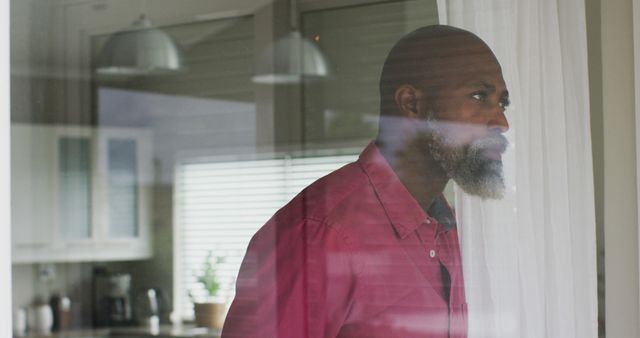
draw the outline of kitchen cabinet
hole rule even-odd
[[[54,137],[50,143],[53,147],[53,177],[54,197],[53,212],[57,221],[57,234],[66,242],[92,240],[92,228],[93,222],[92,217],[93,187],[92,172],[93,164],[92,137],[90,128],[64,128],[54,129]],[[47,148],[47,143],[41,145]]]
[[[29,261],[33,259],[36,252],[51,245],[54,229],[49,225],[53,217],[54,192],[53,183],[53,152],[47,147],[42,146],[55,138],[54,129],[50,128],[14,126],[11,133],[11,177],[12,191],[11,195],[12,213],[12,242],[14,263],[17,255],[21,256],[18,260]]]
[[[151,132],[145,129],[131,128],[100,128],[14,124],[11,131],[12,151],[12,248],[13,263],[92,261],[140,259],[151,257],[150,221],[152,170]]]

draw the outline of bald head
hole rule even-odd
[[[376,143],[384,148],[385,158],[399,170],[404,167],[393,163],[398,162],[410,167],[412,163],[421,163],[422,173],[432,181],[453,179],[464,191],[485,198],[500,198],[504,192],[504,183],[502,171],[502,155],[506,149],[508,142],[503,134],[509,127],[505,114],[509,101],[509,95],[500,66],[494,54],[482,40],[470,32],[447,26],[427,26],[419,29],[403,37],[392,49],[385,62],[380,81],[381,115]]]
[[[469,71],[477,68],[479,64],[491,64],[499,66],[495,57],[487,45],[478,37],[474,34],[465,30],[445,25],[434,25],[420,28],[406,35],[396,43],[388,55],[384,64],[380,79],[380,96],[381,102],[380,111],[381,115],[392,116],[402,114],[397,108],[395,94],[397,89],[403,85],[411,85],[424,91],[429,96],[429,102],[434,102],[440,89],[452,84],[452,81]]]

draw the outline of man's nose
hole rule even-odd
[[[509,124],[505,115],[503,109],[499,109],[494,115],[494,117],[490,122],[489,127],[492,129],[496,129],[502,133],[508,132],[509,128]]]

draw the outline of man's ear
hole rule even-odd
[[[397,108],[405,117],[414,118],[419,116],[419,99],[421,95],[418,89],[410,85],[406,84],[402,85],[396,89],[394,98]]]

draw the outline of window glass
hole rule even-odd
[[[542,0],[533,2],[438,0],[283,0],[185,1],[11,0],[11,208],[13,309],[17,336],[82,335],[91,330],[110,336],[299,337],[587,337],[604,336],[604,216],[615,214],[605,203],[605,140],[616,117],[602,115],[603,98],[610,90],[600,57],[618,48],[605,48],[604,27],[593,3]]]
[[[91,171],[90,145],[88,138],[63,138],[59,140],[60,168],[60,175],[59,180],[60,190],[59,199],[61,203],[59,224],[63,227],[63,237],[71,239],[86,239],[90,237],[91,233],[91,218],[89,213],[91,201],[91,185],[90,187]]]
[[[177,166],[177,210],[180,216],[180,250],[175,257],[181,261],[182,295],[185,318],[193,316],[193,302],[206,300],[208,295],[202,284],[198,282],[198,277],[203,274],[203,264],[209,254],[222,259],[215,267],[220,283],[220,291],[216,297],[218,301],[228,302],[233,299],[237,274],[251,237],[271,216],[309,184],[330,172],[356,159],[356,155],[328,156],[326,154],[293,158],[289,157],[258,160],[190,159]]]
[[[136,182],[137,182],[137,167],[136,145],[134,140],[120,139],[112,139],[108,141],[109,193],[109,201],[110,209],[109,213],[110,223],[114,225],[110,229],[110,237],[138,237],[137,212],[138,208]]]
[[[305,143],[312,145],[350,141],[363,146],[377,134],[379,103],[378,83],[381,69],[388,52],[395,42],[403,35],[419,27],[438,23],[437,9],[434,1],[400,1],[398,2],[376,3],[350,7],[319,10],[302,13],[302,29],[304,36],[316,42],[328,60],[333,71],[326,81],[306,81],[303,86],[304,122]]]

